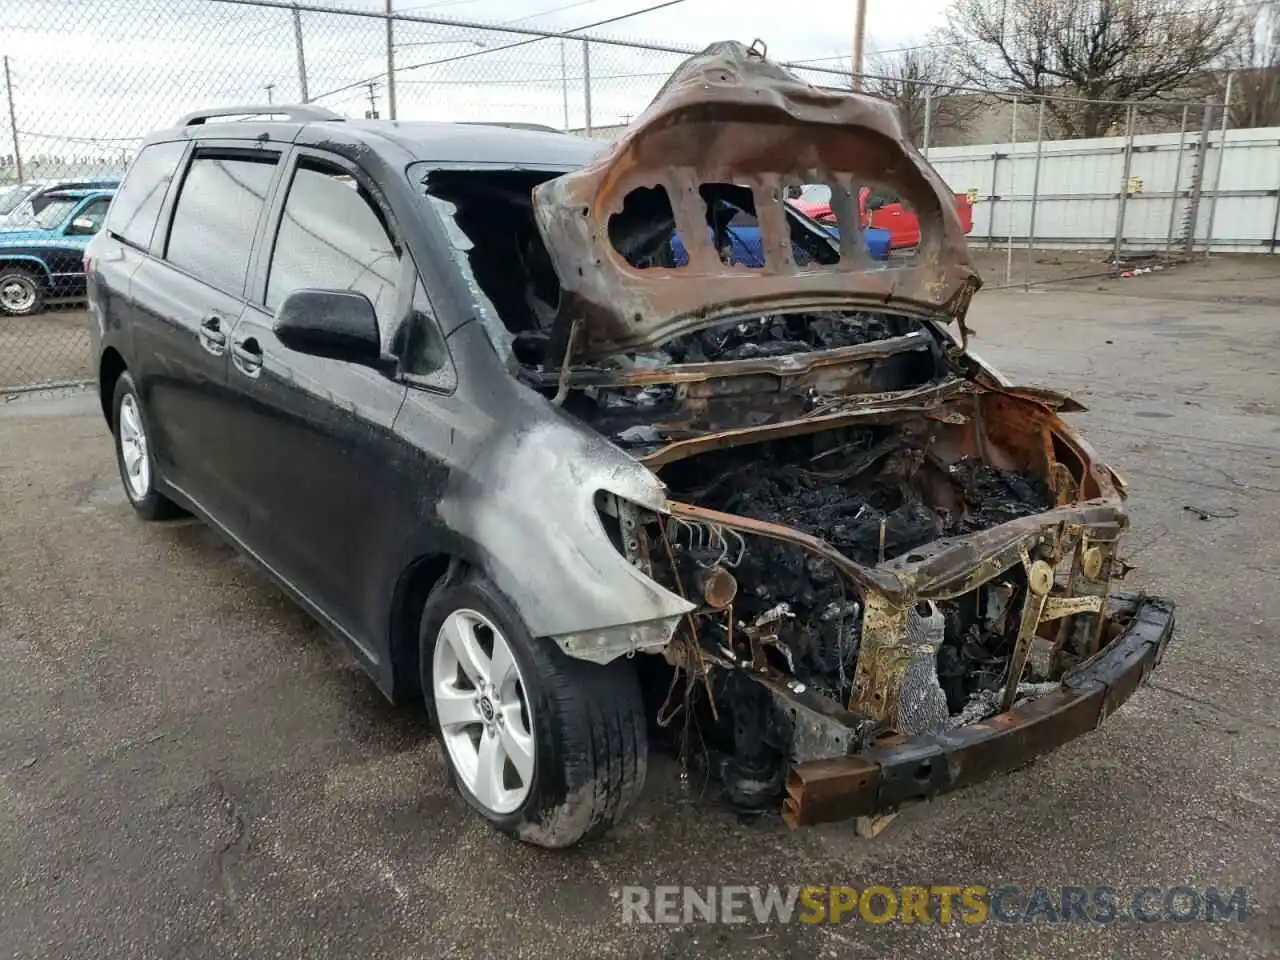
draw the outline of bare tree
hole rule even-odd
[[[1237,127],[1259,127],[1280,125],[1280,9],[1273,3],[1262,2],[1248,6],[1239,41],[1226,55],[1224,67],[1234,73],[1230,109],[1230,125]],[[1219,96],[1225,95],[1225,89],[1218,89]]]
[[[1185,96],[1192,81],[1220,63],[1239,35],[1241,21],[1237,7],[1221,1],[1191,7],[1180,0],[953,0],[943,34],[959,77],[988,91],[1080,98],[1051,100],[1045,108],[1066,136],[1100,136],[1123,118],[1125,106],[1101,101],[1148,101]]]
[[[981,106],[975,97],[958,93],[956,74],[948,59],[935,48],[922,47],[871,55],[869,59],[869,74],[864,77],[864,90],[897,104],[912,141],[922,146],[928,112],[931,142],[936,143],[949,131],[963,128]]]

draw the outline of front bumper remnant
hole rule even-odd
[[[794,764],[789,777],[783,809],[784,820],[792,827],[889,812],[903,805],[967,786],[999,773],[1014,769],[1095,728],[1127,700],[1158,663],[1174,629],[1174,604],[1157,598],[1137,598],[1123,632],[1095,656],[1063,677],[1062,688],[985,720],[948,731],[911,737],[889,736],[854,756]]]

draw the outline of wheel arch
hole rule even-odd
[[[103,350],[99,363],[98,378],[100,404],[105,419],[111,426],[113,419],[111,407],[116,384],[121,374],[127,370],[127,365],[118,350],[114,347],[109,346]]]
[[[14,254],[2,254],[0,258],[0,269],[13,266],[20,267],[35,267],[38,274],[47,282],[50,278],[50,272],[47,264],[40,258],[32,255]]]
[[[471,566],[459,556],[445,551],[418,556],[403,570],[397,580],[393,594],[390,625],[391,679],[391,697],[397,703],[421,697],[419,662],[419,632],[421,617],[427,601],[434,591],[463,579]]]

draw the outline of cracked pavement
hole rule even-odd
[[[971,314],[979,352],[1021,381],[1066,388],[1092,409],[1072,418],[1130,483],[1132,518],[1126,555],[1139,565],[1128,582],[1176,600],[1180,629],[1156,677],[1098,731],[1014,774],[903,812],[876,841],[859,840],[848,823],[788,833],[776,817],[743,821],[680,781],[672,758],[654,757],[644,798],[630,820],[595,845],[558,855],[518,845],[478,823],[445,785],[443,763],[417,708],[393,708],[322,630],[211,532],[195,521],[145,525],[126,506],[96,399],[85,393],[0,401],[0,956],[27,957],[516,957],[1275,957],[1280,946],[1280,734],[1277,570],[1280,566],[1280,264],[1230,277],[1230,259],[1141,278],[980,293]],[[1246,923],[932,926],[623,926],[620,885],[751,883],[1144,885],[1249,886],[1254,902]]]

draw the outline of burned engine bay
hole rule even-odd
[[[643,515],[623,504],[600,504],[621,552],[661,584],[699,604],[667,651],[677,673],[657,714],[686,752],[703,743],[729,798],[742,808],[776,804],[790,762],[846,753],[859,738],[841,731],[862,727],[862,745],[887,732],[909,735],[956,728],[1058,688],[1064,672],[1096,651],[1103,635],[1101,609],[1123,516],[1107,506],[1104,524],[1061,523],[1040,542],[1032,534],[1057,509],[1116,496],[1111,480],[1043,398],[1023,397],[963,372],[962,356],[938,330],[903,316],[824,313],[766,317],[701,331],[649,351],[574,370],[563,406],[651,466],[668,487],[672,516]],[[951,583],[939,590],[911,572],[941,552],[951,556]],[[1020,520],[1024,544],[1016,550],[994,546]],[[972,542],[985,534],[1002,561],[981,568],[988,551]],[[900,593],[887,600],[879,571],[893,571]],[[868,622],[879,626],[874,644],[868,641]]]
[[[1123,518],[1110,474],[1056,415],[1061,396],[1002,387],[976,365],[939,325],[901,314],[858,309],[769,312],[702,327],[649,347],[566,364],[574,344],[556,341],[552,324],[561,292],[524,199],[537,174],[433,173],[426,187],[461,234],[473,278],[501,319],[517,378],[648,466],[666,484],[672,513],[658,517],[604,495],[597,505],[618,550],[659,584],[699,605],[677,628],[664,660],[641,657],[657,670],[653,714],[688,761],[702,756],[738,807],[776,806],[791,763],[849,754],[888,733],[910,735],[956,728],[1057,688],[1065,670],[1096,652],[1111,627],[1101,615]],[[915,573],[941,551],[950,557],[950,576]],[[1043,519],[1086,502],[1106,502],[1086,518]],[[1015,526],[1026,525],[983,544],[973,541]]]

